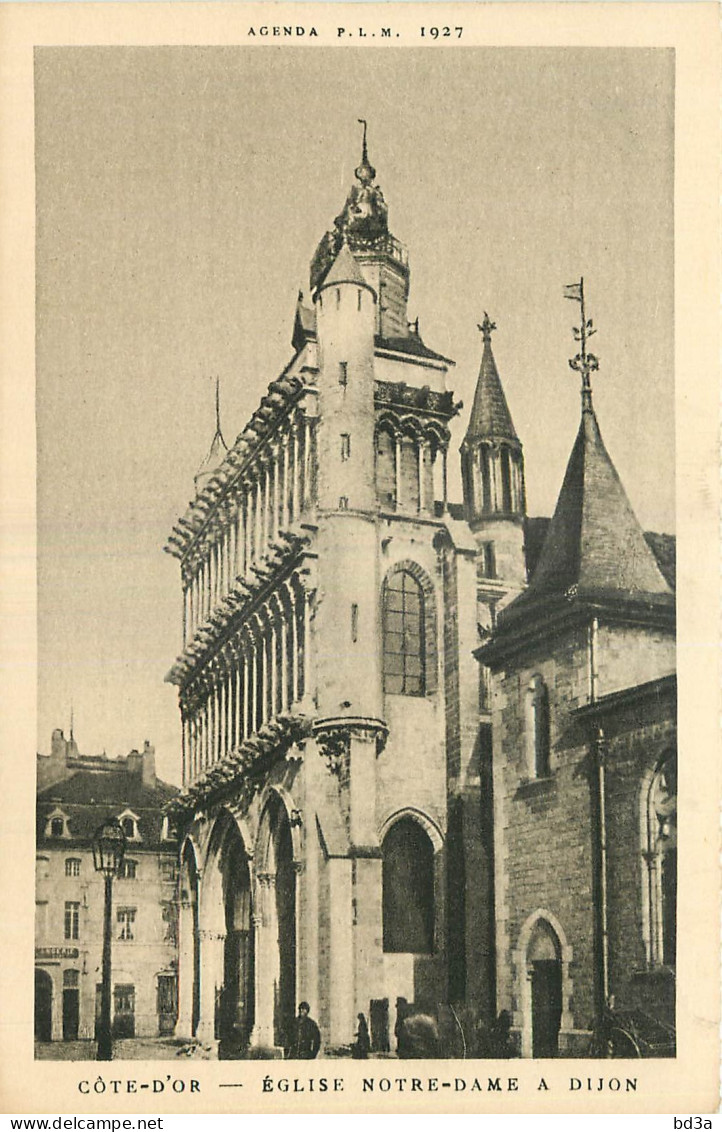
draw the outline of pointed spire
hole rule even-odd
[[[479,440],[498,439],[518,440],[501,382],[491,346],[491,335],[497,325],[489,318],[488,313],[484,311],[484,321],[477,327],[482,334],[483,348],[481,364],[469,423],[464,442],[467,446]]]
[[[583,398],[582,418],[557,503],[538,562],[528,589],[518,602],[552,594],[609,594],[616,591],[622,596],[645,594],[659,595],[671,593],[669,587],[660,571],[630,504],[622,483],[603,442],[596,416],[587,398]]]
[[[376,177],[376,170],[370,163],[368,158],[367,141],[367,120],[358,118],[358,121],[363,127],[362,157],[360,166],[356,168],[355,175],[362,185],[371,185]]]

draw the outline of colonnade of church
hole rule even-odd
[[[222,646],[198,676],[184,688],[181,697],[183,732],[183,780],[186,784],[230,753],[265,724],[303,698],[306,688],[312,637],[310,625],[312,593],[306,591],[295,575],[282,584],[245,622],[235,635]]]
[[[313,500],[315,492],[315,430],[313,418],[297,414],[290,422],[286,431],[270,440],[258,453],[252,464],[219,504],[194,556],[192,568],[184,573],[184,644],[210,615],[215,606],[227,595],[238,577],[243,578],[252,567],[264,557],[282,532],[289,528]]]
[[[520,453],[507,444],[495,444],[487,442],[476,445],[473,451],[469,452],[464,462],[466,474],[471,477],[470,491],[467,497],[472,498],[483,513],[523,513],[525,509],[525,487]]]
[[[385,418],[379,423],[376,434],[376,477],[377,497],[380,503],[391,504],[397,510],[428,511],[433,509],[436,498],[447,502],[447,438],[435,429],[424,429],[418,422],[400,423]]]

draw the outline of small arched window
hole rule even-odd
[[[382,847],[383,933],[383,951],[391,953],[429,954],[433,951],[435,910],[434,889],[434,850],[430,838],[418,822],[411,818],[401,818],[391,826],[384,839]]]
[[[530,682],[527,695],[528,745],[528,759],[530,778],[545,778],[551,774],[550,759],[550,720],[548,688],[541,675],[535,674]]]
[[[385,692],[410,695],[424,695],[426,690],[424,594],[421,585],[408,569],[396,570],[385,582],[383,597],[383,668]]]
[[[672,752],[661,761],[651,781],[646,799],[646,845],[643,853],[647,866],[648,896],[649,900],[650,958],[652,965],[674,966],[676,954],[677,831],[677,755]]]

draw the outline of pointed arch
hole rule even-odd
[[[554,1056],[550,1051],[552,1044],[557,1051],[560,1036],[574,1027],[571,1012],[572,983],[570,970],[573,954],[561,923],[554,913],[545,908],[538,908],[528,916],[520,930],[514,954],[517,1011],[514,1019],[521,1035],[521,1057]]]

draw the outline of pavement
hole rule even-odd
[[[155,1061],[179,1059],[180,1052],[189,1043],[171,1038],[129,1038],[116,1040],[113,1044],[113,1060],[144,1060]],[[80,1061],[96,1061],[96,1042],[89,1040],[76,1040],[78,1041],[35,1042],[35,1060]]]

